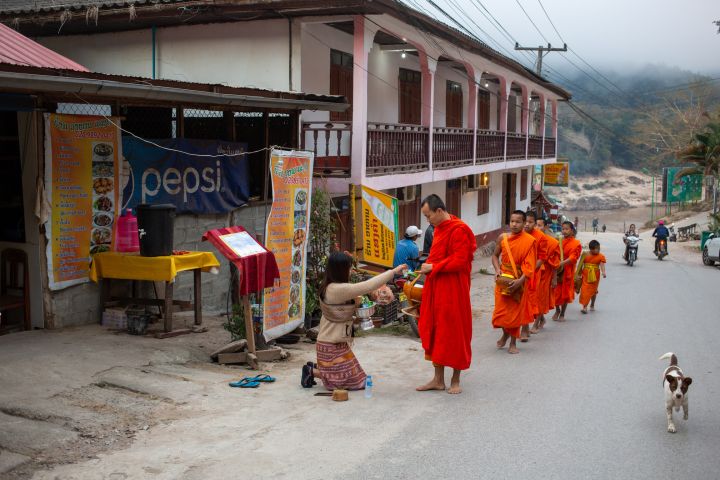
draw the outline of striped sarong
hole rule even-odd
[[[351,390],[361,390],[365,388],[366,374],[360,365],[350,347],[347,343],[333,343],[317,342],[316,344],[318,369],[320,373],[320,379],[328,390],[340,389]]]

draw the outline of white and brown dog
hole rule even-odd
[[[684,420],[688,420],[688,389],[692,382],[692,378],[684,376],[683,372],[677,365],[677,358],[675,353],[669,352],[658,358],[662,360],[670,358],[670,366],[665,369],[663,376],[663,386],[665,394],[665,400],[668,428],[668,432],[675,433],[676,429],[672,415],[672,410],[679,411],[682,405],[684,415],[683,416]]]

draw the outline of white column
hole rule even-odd
[[[368,91],[368,56],[373,44],[374,37],[377,30],[372,28],[366,24],[364,16],[354,16],[353,69],[353,96],[351,176],[351,181],[356,184],[360,184],[365,177],[366,171],[367,147]]]

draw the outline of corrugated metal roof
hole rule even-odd
[[[25,66],[66,70],[73,70],[87,72],[87,68],[39,44],[4,25],[0,23],[0,63]]]
[[[140,5],[145,4],[168,3],[173,3],[186,0],[2,0],[0,3],[0,13],[5,14],[14,14],[36,12],[47,12],[52,11],[82,9],[93,6],[109,8],[112,7],[124,7],[133,4]]]

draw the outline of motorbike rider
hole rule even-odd
[[[667,251],[667,240],[670,234],[669,231],[665,226],[663,220],[659,220],[658,225],[653,232],[652,236],[656,238],[655,243],[655,249],[654,253],[657,254],[658,252],[659,243],[662,239],[666,241],[666,253]]]
[[[628,258],[629,249],[629,245],[627,239],[627,237],[631,236],[635,236],[637,237],[639,236],[637,232],[636,231],[636,225],[634,224],[630,224],[628,231],[624,234],[623,241],[626,247],[623,257],[626,262]]]

